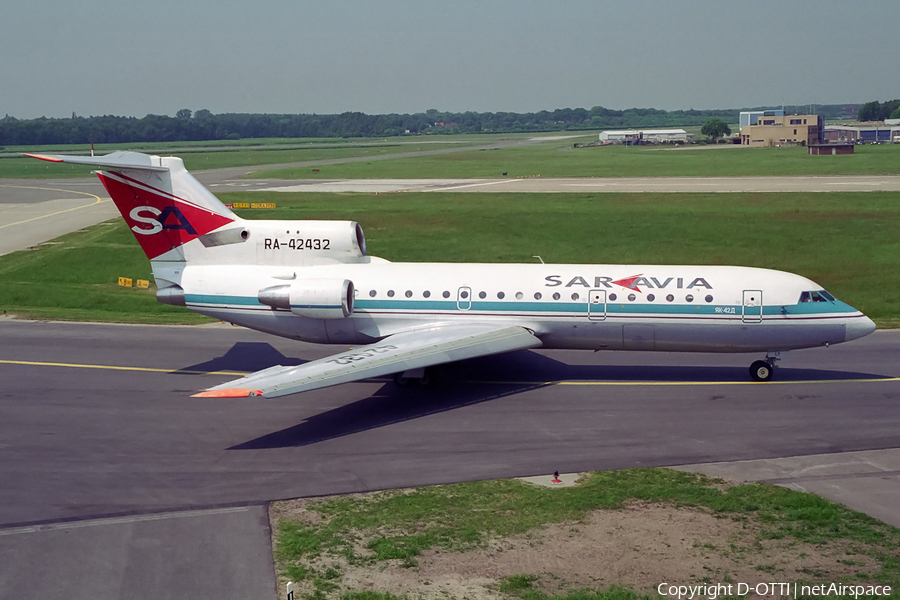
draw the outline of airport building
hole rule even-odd
[[[683,129],[647,129],[643,130],[610,130],[604,131],[599,134],[599,140],[602,143],[621,144],[647,144],[670,143],[688,143],[693,141],[694,135],[688,133]]]
[[[889,119],[882,122],[862,123],[855,125],[827,125],[824,130],[824,140],[832,143],[856,143],[891,142],[900,143],[900,119]]]
[[[767,117],[784,117],[784,109],[776,109],[774,110],[744,111],[740,112],[739,119],[739,127],[742,128],[751,125],[757,125],[760,118]]]
[[[773,110],[771,111],[752,111],[740,113],[741,122],[740,133],[740,141],[742,145],[754,147],[768,147],[792,145],[807,146],[824,142],[824,121],[820,115],[785,115],[783,110]]]

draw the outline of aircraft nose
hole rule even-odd
[[[846,326],[846,330],[845,341],[849,341],[864,337],[865,336],[870,334],[876,330],[876,326],[872,320],[866,316],[862,316],[861,318],[852,319]]]

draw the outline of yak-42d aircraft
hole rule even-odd
[[[875,331],[875,324],[861,312],[840,301],[809,279],[777,270],[721,266],[396,263],[367,255],[363,229],[355,221],[245,220],[237,216],[188,173],[180,158],[151,156],[132,152],[116,152],[100,157],[29,155],[48,161],[98,166],[97,174],[151,262],[159,301],[260,331],[308,342],[354,345],[353,349],[297,366],[275,366],[207,390],[197,396],[231,397],[262,396],[270,398],[393,373],[396,379],[427,377],[425,368],[449,362],[529,348],[711,352],[766,352],[765,359],[752,362],[749,375],[756,381],[769,381],[782,352],[851,341]]]

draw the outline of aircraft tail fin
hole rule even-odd
[[[189,173],[180,158],[152,156],[131,151],[119,151],[104,156],[94,157],[26,154],[31,157],[47,161],[96,166],[100,169],[96,173],[144,251],[150,260],[185,260],[181,247],[188,242],[215,231],[240,219]]]

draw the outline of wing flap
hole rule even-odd
[[[253,391],[267,398],[273,398],[343,383],[476,357],[541,346],[541,341],[526,329],[518,326],[483,324],[447,325],[395,334],[375,343],[293,367],[274,367],[214,387],[196,396],[208,397],[217,392],[235,393]]]

